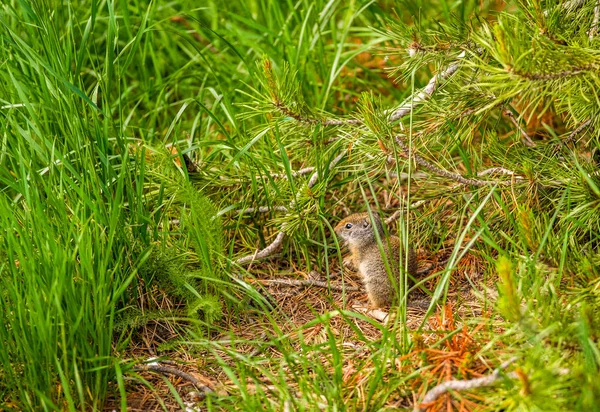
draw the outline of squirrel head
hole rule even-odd
[[[384,235],[383,226],[381,220],[377,214],[373,214],[373,222],[368,213],[359,213],[351,215],[340,221],[334,229],[335,233],[343,240],[352,246],[361,246],[370,244],[376,240],[374,227],[382,239]]]

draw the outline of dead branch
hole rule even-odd
[[[237,215],[238,214],[249,214],[258,212],[259,213],[267,213],[273,211],[285,212],[286,214],[289,210],[284,206],[274,206],[270,207],[266,206],[260,206],[262,207],[254,208],[249,208],[236,210]]]
[[[416,163],[424,167],[439,176],[454,180],[461,184],[470,185],[481,187],[492,184],[506,185],[509,182],[486,181],[482,180],[465,178],[460,175],[448,172],[439,168],[421,157],[413,151],[409,149],[399,136],[395,136],[395,140],[402,149],[407,157],[410,159],[411,157],[415,159]]]
[[[267,284],[273,284],[282,286],[297,287],[316,287],[329,289],[337,291],[358,291],[361,289],[359,287],[355,287],[335,284],[322,281],[314,280],[303,280],[281,279],[271,279],[267,280],[261,280],[257,282]]]
[[[592,23],[592,24],[588,33],[589,37],[589,40],[592,41],[594,37],[598,34],[598,28],[600,20],[600,1],[597,1],[595,6],[594,9],[594,17]]]
[[[579,125],[576,129],[572,131],[568,137],[562,142],[566,144],[572,142],[583,130],[591,124],[591,119],[588,119]]]
[[[149,371],[164,374],[171,374],[181,378],[191,383],[199,390],[199,394],[201,399],[205,398],[207,393],[213,392],[213,390],[208,386],[201,383],[198,379],[191,375],[178,369],[171,367],[167,366],[163,366],[155,364],[146,364],[142,365],[134,366],[133,370],[137,372],[144,371]]]
[[[345,156],[346,152],[344,149],[337,157],[333,159],[328,168],[328,170],[332,170],[343,157]],[[317,182],[319,175],[318,171],[315,171],[311,177],[308,183],[309,188],[313,186]]]
[[[477,173],[477,176],[483,176],[493,174],[500,174],[514,176],[516,173],[510,170],[500,167],[494,167],[482,171]],[[518,175],[517,178],[521,178]]]
[[[467,380],[461,380],[447,381],[434,387],[429,391],[427,393],[421,403],[415,406],[414,411],[417,412],[425,412],[429,405],[430,405],[442,395],[449,391],[463,391],[481,387],[493,385],[497,381],[506,376],[512,379],[517,377],[517,374],[513,372],[501,376],[501,371],[507,368],[511,364],[517,360],[514,357],[503,363],[491,374],[484,377]]]
[[[311,173],[315,170],[315,167],[309,167],[303,168],[293,172],[291,174],[292,177],[296,177]],[[288,175],[284,173],[273,173],[269,175],[274,179],[288,179]],[[263,177],[261,176],[256,176],[256,179],[260,179]]]
[[[521,126],[517,120],[514,115],[510,110],[507,110],[503,113],[508,117],[509,117],[513,124],[515,125],[522,135],[524,144],[529,147],[533,147],[536,145],[527,133]]]
[[[400,216],[404,210],[405,209],[400,209],[395,212],[389,217],[385,219],[385,225],[389,225],[395,222]],[[410,209],[415,209],[421,206],[427,202],[427,200],[421,200],[413,203],[407,208]]]
[[[280,231],[273,242],[262,250],[258,251],[258,249],[254,254],[245,256],[234,261],[239,265],[245,264],[253,261],[257,259],[261,259],[267,257],[273,253],[281,246],[286,235],[284,231]]]
[[[289,108],[285,103],[280,100],[276,100],[273,104],[277,110],[285,116],[292,118],[298,122],[309,125],[313,125],[320,124],[326,126],[332,126],[351,125],[360,124],[363,122],[358,119],[320,119],[306,116],[296,112]]]
[[[560,3],[560,7],[568,12],[574,11],[575,10],[581,7],[585,4],[586,0],[570,0],[565,2],[561,4]],[[544,16],[548,16],[550,10],[544,10],[543,12]]]

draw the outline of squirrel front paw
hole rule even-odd
[[[356,271],[357,269],[356,265],[354,263],[354,259],[353,261],[352,256],[347,256],[349,257],[344,258],[343,263],[344,268],[348,269],[352,271]]]

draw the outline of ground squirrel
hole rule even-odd
[[[351,253],[351,263],[360,271],[371,305],[377,308],[391,305],[395,290],[387,271],[385,263],[379,248],[375,231],[368,213],[357,213],[343,219],[334,229],[336,234],[347,243]],[[381,240],[386,258],[390,268],[397,279],[399,275],[399,262],[402,246],[399,238],[392,235],[386,238],[381,220],[377,214],[373,214],[373,222]],[[417,262],[414,250],[410,249],[409,254],[408,271],[413,277],[417,274]],[[404,265],[404,254],[400,265]],[[410,277],[408,285],[412,284]]]

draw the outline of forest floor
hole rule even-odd
[[[273,305],[273,314],[282,335],[292,338],[302,332],[302,344],[296,339],[294,350],[300,351],[302,345],[327,342],[326,330],[321,322],[314,322],[324,315],[333,314],[328,320],[331,331],[342,345],[355,351],[363,346],[365,339],[375,341],[382,338],[381,327],[394,322],[394,308],[389,312],[368,310],[368,304],[358,272],[344,269],[344,286],[352,291],[330,290],[316,286],[280,285],[269,283],[275,279],[322,281],[316,272],[307,273],[295,268],[278,266],[276,256],[268,261],[254,265],[251,272],[257,275],[251,280]],[[428,319],[419,333],[419,343],[404,358],[419,360],[426,352],[434,361],[431,368],[435,370],[426,385],[437,384],[460,369],[462,374],[478,378],[491,370],[486,361],[466,362],[469,356],[476,355],[483,344],[483,335],[477,333],[487,324],[491,313],[490,304],[497,294],[494,278],[485,279],[481,269],[482,261],[469,252],[459,262],[449,287],[446,303],[437,306],[436,314]],[[133,382],[127,385],[127,404],[130,411],[178,410],[178,404],[173,397],[172,388],[193,408],[198,393],[191,382],[180,377],[168,375],[168,382],[162,375],[144,371],[141,376],[153,386],[149,387]],[[236,355],[256,358],[278,363],[284,355],[268,342],[273,336],[273,326],[257,312],[222,320],[230,328],[228,333],[213,334],[211,340],[225,342],[232,337],[248,344],[235,345]],[[236,391],[237,383],[231,380],[223,368],[215,365],[210,359],[214,354],[207,350],[195,350],[188,352],[181,350],[160,352],[160,359],[189,374],[221,396]],[[131,344],[132,352],[123,355],[130,358],[145,359],[157,358],[156,345],[179,338],[179,332],[165,323],[150,323],[139,330]],[[410,293],[408,301],[405,326],[411,332],[416,331],[423,323],[431,298],[419,289]],[[441,251],[433,257],[421,250],[418,256],[421,268],[427,268],[432,273],[443,271],[447,252]],[[348,357],[343,367],[346,384],[359,386],[369,374],[367,370],[356,371],[354,357]],[[411,408],[425,384],[416,376],[413,396],[390,400],[385,406]],[[340,266],[334,257],[331,269],[340,276],[329,279],[333,285],[342,285]],[[234,366],[231,352],[219,351],[217,356]],[[105,410],[117,409],[120,399],[108,399]],[[334,314],[341,310],[354,311],[358,316],[339,316]],[[436,277],[422,284],[429,290],[435,289]],[[435,343],[448,338],[446,344],[435,350]],[[287,385],[293,388],[295,384],[291,375]],[[360,356],[367,359],[369,351],[364,349]],[[270,381],[263,379],[264,388],[269,389]],[[437,405],[448,403],[449,399],[441,398]],[[475,328],[467,328],[467,323],[478,324]],[[255,384],[249,378],[248,385]]]

